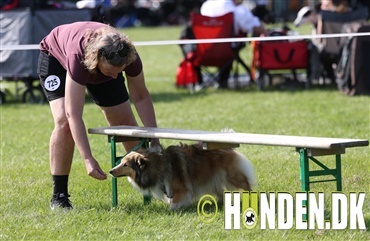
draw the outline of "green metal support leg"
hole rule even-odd
[[[342,155],[338,154],[336,156],[336,177],[337,187],[337,191],[342,191],[342,181],[341,164],[341,156]]]
[[[309,161],[307,153],[307,149],[303,148],[302,148],[298,150],[300,154],[300,174],[301,186],[302,190],[306,192],[308,198],[308,193],[310,189],[309,174]],[[306,206],[306,208],[308,204],[307,200],[303,201],[302,202],[302,206]],[[303,214],[303,220],[308,220],[308,214]]]
[[[111,150],[111,164],[112,168],[116,166],[117,159],[116,154],[116,144],[114,136],[110,136],[109,138]],[[113,177],[112,178],[112,206],[115,207],[116,207],[118,203],[117,190],[117,179]]]
[[[307,192],[310,190],[309,173],[309,161],[307,153],[307,149],[303,148],[301,148],[300,150],[299,148],[300,158],[300,174],[301,186],[302,190]]]
[[[326,152],[323,154],[321,150],[310,150],[311,154],[309,156],[308,150],[304,148],[297,148],[297,150],[300,154],[300,177],[302,189],[304,191],[310,191],[310,184],[313,183],[323,182],[327,182],[336,181],[336,187],[337,191],[342,191],[342,183],[341,162],[341,154],[345,152],[341,149],[337,150],[331,150],[331,152]],[[312,153],[322,153],[318,155],[335,155],[335,169],[331,169],[322,163],[313,156]],[[333,179],[328,179],[311,181],[309,177],[317,177],[320,176],[333,176]],[[310,160],[312,162],[321,168],[321,170],[317,170],[309,171],[309,164]]]
[[[302,191],[307,192],[307,196],[310,189],[310,184],[313,183],[323,182],[327,182],[336,181],[336,187],[337,191],[342,191],[342,185],[341,162],[341,156],[344,152],[344,149],[330,150],[324,150],[310,149],[309,151],[305,148],[297,148],[297,150],[300,154],[300,176]],[[315,153],[317,155],[335,155],[335,169],[330,169],[314,157]],[[335,179],[328,179],[311,181],[309,177],[317,177],[320,176],[333,176]],[[311,161],[321,168],[321,170],[317,170],[311,171],[309,169],[309,162]],[[305,206],[309,205],[308,201],[303,201],[303,205]],[[303,217],[306,221],[309,215],[304,215]],[[310,155],[308,154],[310,150]]]
[[[123,141],[119,138],[114,136],[108,136],[109,144],[110,142],[111,154],[111,164],[112,168],[113,168],[120,163],[121,159],[125,157],[123,156],[117,156],[116,144],[117,142],[121,142]],[[115,207],[118,205],[118,198],[117,183],[117,179],[113,177],[112,178],[112,206]],[[149,139],[140,139],[140,143],[134,147],[131,151],[136,151],[139,147],[148,148],[149,146]],[[144,196],[144,204],[147,204],[151,202],[151,196]],[[125,154],[127,155],[129,152]]]

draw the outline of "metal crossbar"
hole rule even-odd
[[[330,154],[335,156],[335,169],[331,169],[329,168],[313,156],[309,156],[308,153],[307,148],[297,148],[297,150],[300,154],[300,173],[301,187],[303,191],[310,192],[310,184],[312,183],[327,182],[331,182],[335,181],[336,183],[337,191],[342,191],[342,185],[341,162],[341,155],[334,151]],[[327,176],[330,175],[334,177],[334,179],[317,180],[313,181],[310,180],[310,177]],[[310,161],[314,163],[322,169],[318,170],[311,171],[309,170],[310,164],[309,166]],[[342,149],[338,151],[342,153]],[[325,155],[330,155],[329,153]]]
[[[341,161],[341,155],[345,151],[341,149],[330,151],[326,151],[324,155],[335,155],[335,162],[336,166],[334,170],[329,168],[313,156],[309,156],[307,148],[295,148],[300,154],[300,174],[301,186],[302,190],[308,193],[310,190],[310,184],[316,183],[329,182],[336,182],[336,187],[337,191],[342,191],[342,184]],[[326,179],[310,181],[310,177],[328,176],[331,175],[335,179]],[[314,163],[322,169],[320,170],[316,170],[310,171],[309,169],[310,165],[310,161]],[[302,205],[305,206],[309,205],[308,200],[302,201]],[[303,220],[308,220],[308,214],[303,214]]]

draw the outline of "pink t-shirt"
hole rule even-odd
[[[40,43],[40,50],[45,51],[54,56],[67,71],[73,80],[82,85],[86,85],[86,83],[97,84],[105,82],[112,78],[99,73],[94,74],[89,72],[83,63],[84,53],[85,36],[86,29],[95,30],[106,26],[108,25],[97,22],[76,22],[69,24],[61,25],[53,29]],[[142,70],[142,63],[138,54],[136,61],[135,61],[124,69],[125,73],[130,76],[137,76]]]

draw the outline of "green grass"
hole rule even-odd
[[[49,105],[25,105],[10,99],[9,103],[0,106],[1,172],[1,221],[0,240],[250,240],[299,240],[310,239],[333,240],[369,240],[370,214],[370,203],[367,195],[363,209],[367,230],[363,231],[346,229],[337,231],[331,230],[264,230],[257,228],[249,231],[242,226],[240,230],[224,230],[224,214],[222,208],[213,224],[203,224],[197,214],[196,205],[184,210],[171,212],[165,204],[155,200],[149,205],[144,206],[141,195],[134,190],[125,179],[119,179],[119,204],[117,208],[111,208],[111,180],[97,181],[87,176],[83,162],[76,150],[70,181],[70,194],[75,209],[67,213],[50,211],[49,206],[52,188],[48,157],[48,142],[53,125]],[[238,132],[370,139],[370,97],[349,97],[341,95],[335,88],[325,87],[316,87],[309,90],[285,91],[273,88],[265,92],[259,92],[252,86],[238,91],[232,90],[209,90],[191,96],[186,90],[174,88],[176,68],[181,59],[181,53],[178,46],[154,46],[137,48],[143,59],[148,87],[152,95],[156,111],[159,127],[217,131],[229,126]],[[255,166],[258,181],[257,192],[272,192],[283,191],[293,194],[300,190],[298,153],[293,148],[244,145],[237,149],[247,156]],[[343,193],[364,191],[368,196],[370,179],[369,171],[370,147],[348,148],[342,159]],[[134,41],[169,39],[178,39],[179,28],[141,28],[125,30]],[[110,169],[110,152],[106,137],[98,135],[89,135],[91,147],[95,156],[105,171]],[[107,125],[101,112],[97,106],[90,102],[85,105],[84,116],[87,128]],[[324,192],[327,198],[335,188],[335,183],[312,184],[312,190]],[[324,157],[322,161],[332,168],[334,162],[333,158]],[[163,145],[178,144],[173,140],[161,140]]]

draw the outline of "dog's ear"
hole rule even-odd
[[[135,161],[141,171],[142,170],[146,167],[145,166],[147,161],[145,157],[141,155],[138,155],[135,160]]]

